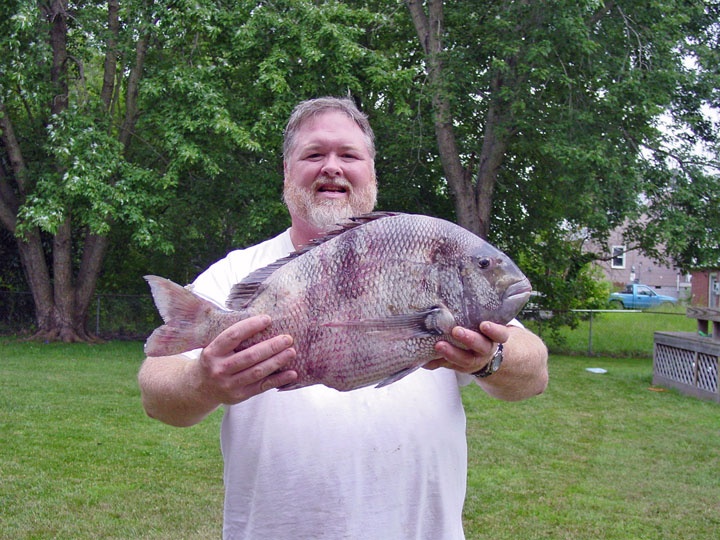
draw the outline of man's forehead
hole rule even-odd
[[[340,136],[316,133],[307,138],[300,139],[298,142],[298,147],[305,148],[319,148],[328,146],[332,146],[341,149],[356,149],[365,147],[364,143],[362,139],[350,139]]]
[[[302,123],[298,130],[297,143],[304,147],[309,146],[319,146],[329,144],[338,145],[349,148],[362,147],[365,145],[364,134],[358,125],[349,117],[342,115],[342,117],[329,119],[311,118]]]

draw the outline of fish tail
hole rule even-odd
[[[208,326],[208,314],[215,312],[221,313],[222,310],[210,302],[194,294],[187,289],[167,279],[156,276],[149,275],[144,277],[149,283],[155,304],[165,324],[157,328],[146,341],[144,351],[147,356],[163,356],[176,354],[206,346],[213,337]]]

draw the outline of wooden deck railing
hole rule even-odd
[[[675,388],[686,394],[720,403],[719,359],[720,355],[720,310],[709,308],[691,308],[687,310],[687,316],[698,320],[698,333],[678,332],[654,332],[653,384]]]

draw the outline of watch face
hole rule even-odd
[[[503,360],[503,348],[502,344],[499,344],[498,348],[491,361],[491,372],[494,372],[498,370]]]
[[[482,378],[488,377],[494,373],[499,369],[501,364],[503,360],[503,348],[502,344],[499,344],[497,349],[490,361],[487,365],[476,372],[472,373],[475,377]]]

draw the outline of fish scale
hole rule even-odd
[[[476,331],[480,323],[487,320],[505,324],[515,317],[529,297],[530,283],[510,258],[485,241],[453,223],[433,217],[408,214],[373,213],[353,219],[312,246],[253,273],[234,287],[226,302],[230,312],[214,308],[206,315],[209,303],[176,284],[155,276],[146,276],[165,324],[156,330],[145,345],[148,356],[172,354],[208,345],[219,331],[251,315],[266,314],[273,320],[269,327],[238,346],[239,351],[277,334],[293,335],[296,356],[285,368],[297,371],[298,380],[286,390],[319,383],[343,391],[374,384],[388,385],[438,356],[433,347],[438,340],[452,340],[449,333],[456,324]]]

